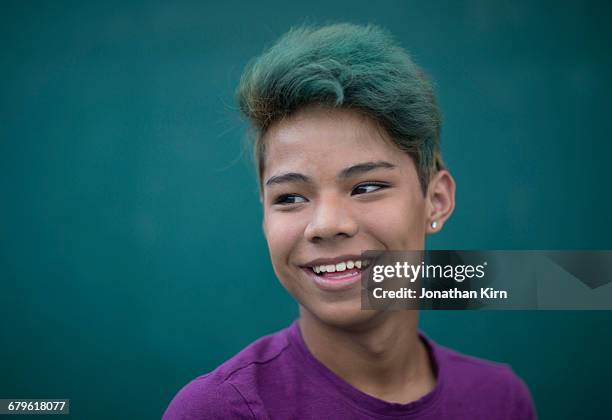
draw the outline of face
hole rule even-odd
[[[361,311],[359,256],[365,250],[419,250],[424,248],[424,240],[429,224],[427,200],[423,195],[412,158],[392,144],[386,132],[371,119],[354,111],[338,109],[307,108],[271,126],[265,135],[266,157],[262,179],[263,185],[264,229],[275,273],[289,293],[309,312],[327,324],[341,326],[357,325],[377,315],[372,311]]]

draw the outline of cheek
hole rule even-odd
[[[417,201],[415,206],[406,200],[395,200],[394,203],[389,203],[376,211],[369,212],[365,217],[364,221],[367,231],[379,241],[388,249],[393,250],[422,249],[424,245],[424,238],[425,234],[424,223],[424,200]]]
[[[295,246],[300,242],[303,231],[298,220],[290,214],[271,214],[267,213],[265,216],[264,229],[266,233],[266,237],[271,258],[276,270],[278,270],[277,264],[281,264],[286,262]]]
[[[292,256],[292,251],[298,246],[302,239],[303,233],[299,225],[299,218],[293,217],[293,214],[266,214],[264,224],[264,228],[273,269],[279,281],[294,297],[296,293],[296,284],[290,279],[294,279],[294,273],[290,264]]]

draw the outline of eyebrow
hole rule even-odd
[[[269,186],[277,184],[289,183],[293,182],[312,183],[312,180],[308,177],[303,174],[292,172],[282,174],[270,177],[265,183],[266,186]]]
[[[371,162],[364,162],[353,165],[340,171],[337,177],[338,179],[342,180],[374,170],[379,169],[393,169],[397,166],[385,161],[375,161]],[[290,172],[270,177],[264,184],[268,186],[279,184],[295,182],[308,183],[312,183],[312,179],[305,175],[294,172]]]
[[[365,162],[354,165],[344,169],[338,174],[338,179],[347,179],[351,177],[365,173],[373,170],[380,169],[392,169],[397,166],[385,161],[376,161],[374,162]]]

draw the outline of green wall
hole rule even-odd
[[[460,1],[420,1],[384,2],[218,2],[163,2],[3,1],[0,6],[0,352],[0,398],[71,398],[72,419],[159,418],[175,392],[191,378],[210,370],[256,338],[286,326],[298,312],[273,275],[261,229],[261,212],[252,168],[242,145],[245,130],[232,95],[245,62],[295,23],[341,21],[381,24],[393,32],[435,81],[444,116],[443,151],[458,183],[457,210],[443,232],[430,241],[431,248],[486,249],[612,249],[610,135],[609,99],[612,95],[610,37],[611,7],[604,2]],[[541,419],[603,418],[612,410],[608,394],[612,384],[611,312],[514,312],[429,312],[422,315],[422,328],[440,343],[477,356],[510,363],[531,387]]]

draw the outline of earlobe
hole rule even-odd
[[[427,228],[427,233],[430,234],[436,233],[440,231],[442,226],[438,223],[439,222],[435,220],[431,222]]]

